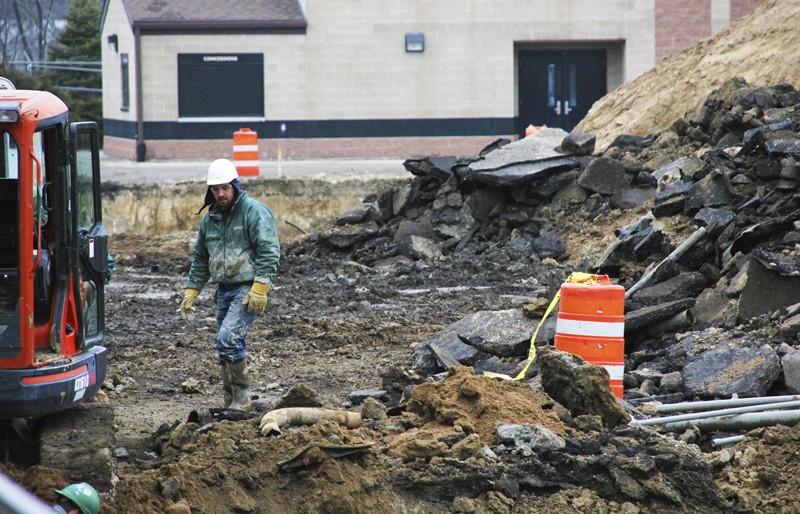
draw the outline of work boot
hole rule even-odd
[[[246,362],[244,359],[236,363],[229,363],[228,366],[231,387],[232,397],[231,409],[249,410],[251,406],[249,391],[249,384],[246,371]]]
[[[221,361],[220,363],[222,382],[223,391],[224,399],[223,408],[229,408],[232,402],[232,391],[231,386],[229,366],[230,364],[226,361]]]

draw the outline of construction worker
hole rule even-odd
[[[198,213],[210,205],[209,211],[202,219],[193,252],[193,259],[179,311],[184,319],[193,319],[193,305],[205,283],[209,281],[218,283],[215,299],[218,330],[215,342],[220,364],[224,395],[224,408],[245,409],[250,408],[249,386],[246,367],[246,334],[258,314],[262,314],[267,307],[268,295],[276,275],[280,256],[280,249],[274,216],[268,206],[248,196],[241,186],[236,168],[229,159],[217,159],[208,167],[207,190],[204,204]]]
[[[100,498],[96,490],[89,483],[80,483],[72,484],[60,490],[55,490],[59,497],[58,501],[53,507],[54,512],[64,514],[99,514],[100,510]]]

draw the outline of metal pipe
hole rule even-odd
[[[695,318],[691,310],[687,309],[666,319],[652,325],[646,328],[647,334],[653,336],[668,332],[676,332],[691,326],[695,323]]]
[[[637,291],[649,283],[655,274],[668,264],[676,261],[687,251],[691,248],[701,239],[705,236],[707,231],[705,227],[700,227],[693,233],[671,253],[648,272],[636,283],[625,292],[625,299],[627,299]]]
[[[737,443],[747,439],[747,436],[743,435],[732,436],[719,438],[715,438],[711,440],[713,446],[717,447],[724,446]]]
[[[141,29],[135,26],[134,33],[135,65],[136,103],[136,162],[144,162],[146,159],[146,149],[144,135],[143,104],[143,93],[142,88],[143,81],[142,77],[141,34]]]
[[[800,410],[791,410],[790,411],[756,412],[715,418],[685,421],[665,424],[664,429],[671,432],[683,431],[689,428],[696,427],[702,432],[748,430],[765,426],[783,425],[792,426],[800,422]]]
[[[800,407],[800,400],[788,402],[779,402],[768,404],[755,405],[699,412],[639,420],[632,420],[629,424],[637,424],[642,426],[651,425],[661,425],[674,422],[697,419],[710,418],[752,412],[757,412]]]
[[[53,514],[53,509],[3,474],[0,472],[0,511],[15,514]]]
[[[658,405],[655,409],[657,413],[686,412],[707,410],[714,408],[736,407],[750,405],[775,403],[780,402],[800,400],[800,395],[786,395],[782,396],[742,398],[719,400],[684,402],[679,403]]]

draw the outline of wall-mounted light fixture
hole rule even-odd
[[[424,52],[425,44],[425,40],[424,33],[405,33],[405,51],[408,53],[419,53]]]
[[[107,41],[109,45],[113,50],[114,52],[118,52],[118,38],[117,34],[112,34],[107,37]]]

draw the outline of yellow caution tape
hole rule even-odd
[[[508,375],[487,371],[484,372],[484,376],[491,378],[497,378],[505,380],[520,380],[524,379],[529,368],[535,359],[537,353],[535,341],[542,326],[560,300],[560,288],[554,296],[544,313],[531,338],[528,357],[525,367],[513,378]],[[597,275],[581,272],[573,272],[565,281],[569,283],[579,283],[589,285],[596,283],[599,280]]]

